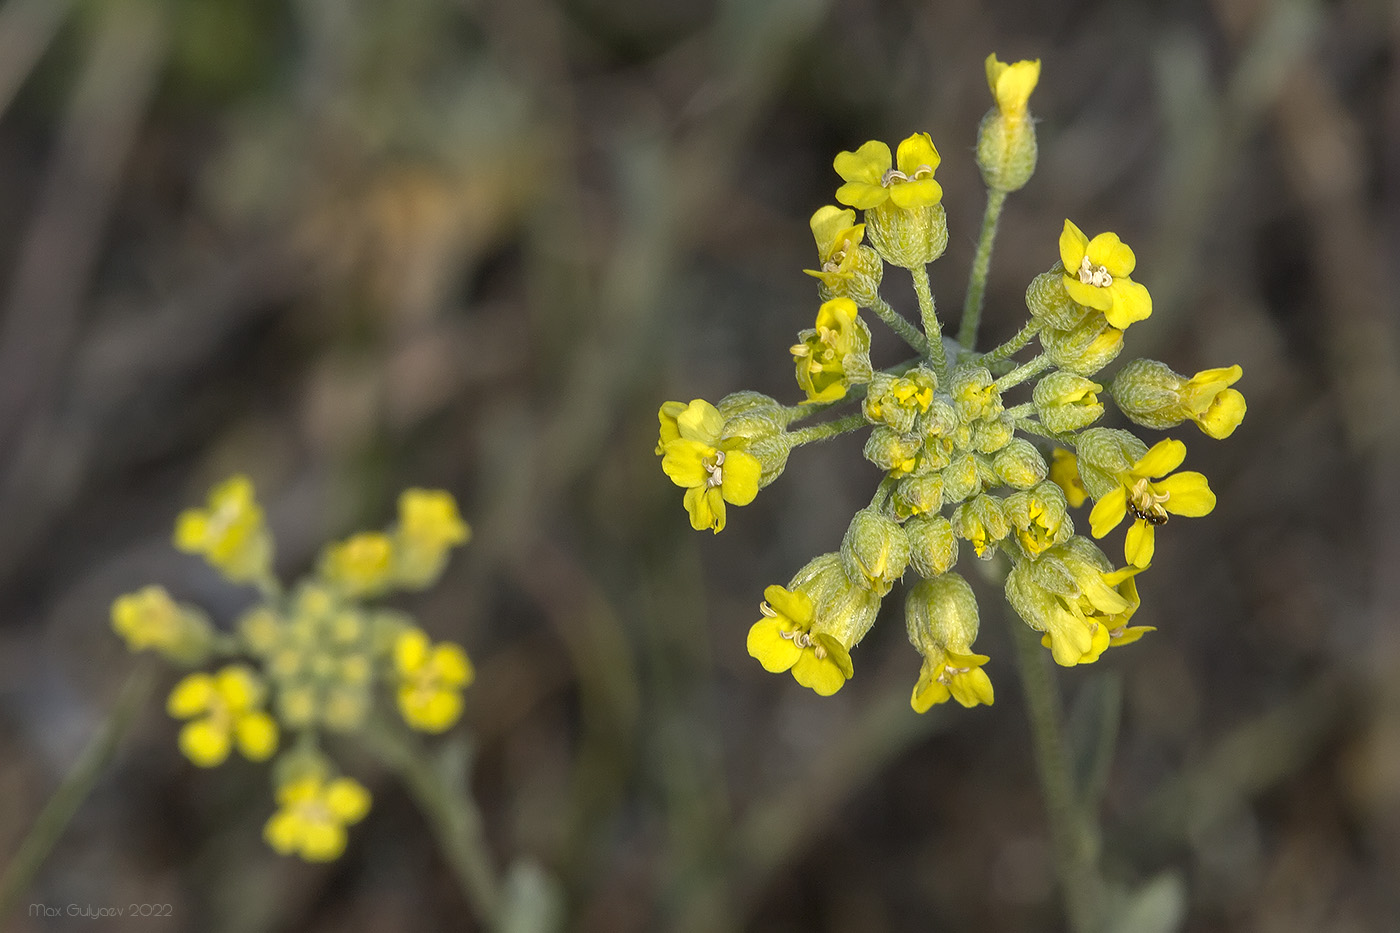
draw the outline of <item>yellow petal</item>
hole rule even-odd
[[[1062,277],[1063,283],[1071,298],[1079,304],[1103,312],[1107,315],[1114,305],[1114,296],[1110,289],[1094,286],[1081,282],[1077,275],[1067,274]]]
[[[1169,497],[1162,505],[1168,512],[1186,517],[1200,517],[1210,513],[1216,505],[1216,496],[1209,487],[1206,477],[1198,472],[1188,471],[1174,474],[1154,484],[1161,492],[1169,493]]]
[[[1132,474],[1138,477],[1154,478],[1164,476],[1179,467],[1186,457],[1186,446],[1180,441],[1168,437],[1155,444],[1134,464],[1131,470]]]
[[[1126,489],[1120,484],[1100,499],[1091,510],[1090,517],[1091,532],[1095,538],[1101,538],[1118,525],[1126,515]]]
[[[251,761],[265,761],[276,751],[279,739],[279,731],[276,722],[266,713],[260,711],[239,717],[234,723],[235,735],[240,752]]]
[[[1111,308],[1104,309],[1105,317],[1112,326],[1119,329],[1126,329],[1130,324],[1150,317],[1152,310],[1152,302],[1150,294],[1145,286],[1126,278],[1118,278],[1106,290],[1112,301]]]
[[[353,824],[364,818],[371,806],[371,795],[360,783],[350,778],[342,777],[332,781],[327,785],[325,793],[325,802],[328,809],[342,824]]]
[[[1139,519],[1133,522],[1125,537],[1124,552],[1126,561],[1135,567],[1144,568],[1150,564],[1155,553],[1155,533],[1154,526]]]
[[[724,426],[724,419],[716,407],[702,399],[695,399],[677,417],[677,427],[682,438],[698,442],[712,447],[717,445]]]
[[[231,744],[230,736],[227,730],[216,725],[208,719],[198,719],[186,724],[179,733],[179,745],[181,750],[190,761],[199,767],[213,767],[219,765],[227,758]]]
[[[715,448],[704,443],[691,439],[683,438],[666,443],[663,453],[662,469],[675,484],[683,488],[703,487],[711,476],[703,463],[708,458],[713,458],[717,452]]]
[[[1047,633],[1051,643],[1052,656],[1056,663],[1062,666],[1075,666],[1092,648],[1092,636],[1087,625],[1067,613],[1060,612],[1052,615],[1050,626]]]
[[[819,661],[811,650],[803,650],[800,657],[792,668],[793,675],[799,684],[810,689],[822,696],[830,696],[837,692],[844,684],[847,678],[830,656]]]
[[[201,509],[186,509],[177,517],[173,543],[177,549],[187,553],[200,551],[204,547],[208,534],[208,514]]]
[[[1123,243],[1116,233],[1106,232],[1096,236],[1087,244],[1086,251],[1090,264],[1094,266],[1101,266],[1115,279],[1129,276],[1135,267],[1135,257],[1133,251]]]
[[[764,599],[779,616],[804,629],[810,626],[815,614],[813,603],[808,595],[799,591],[790,591],[784,587],[773,585],[764,589]]]
[[[303,827],[301,818],[294,812],[284,810],[274,813],[265,825],[263,835],[265,840],[271,848],[279,854],[284,856],[292,854],[298,846]]]
[[[411,628],[399,634],[394,643],[394,658],[396,671],[401,675],[407,675],[415,673],[427,663],[430,642],[426,634],[419,629]]]
[[[854,152],[842,151],[834,159],[833,166],[840,177],[847,182],[861,182],[879,187],[883,174],[892,166],[890,148],[882,141],[873,140],[865,143]],[[846,203],[852,203],[841,199],[838,192],[838,199]],[[857,203],[850,206],[861,207]]]
[[[1002,65],[993,84],[991,80],[991,69],[989,64],[988,71],[989,81],[1001,112],[1006,116],[1013,119],[1023,116],[1026,110],[1029,97],[1037,84],[1041,69],[1040,59],[1032,61],[1019,61],[1010,65]]]
[[[214,680],[209,674],[197,673],[183,678],[172,691],[167,701],[167,711],[173,718],[187,719],[207,711],[217,692],[214,685]]]
[[[1157,630],[1152,626],[1133,626],[1122,629],[1119,634],[1111,636],[1110,641],[1111,645],[1118,646],[1129,644],[1137,641],[1145,634]]]
[[[303,826],[300,842],[300,853],[302,858],[311,862],[326,862],[335,860],[343,853],[346,846],[346,832],[339,824],[327,822],[308,823]]]
[[[863,182],[853,181],[840,186],[835,193],[836,200],[842,203],[861,210],[869,210],[884,202],[890,195],[890,189],[886,188],[881,185]]]
[[[253,708],[261,704],[264,696],[264,688],[261,682],[250,669],[242,665],[231,665],[223,669],[216,675],[215,685],[219,695],[231,711],[236,712]]]
[[[784,632],[791,633],[793,627],[784,625],[779,619],[765,618],[756,623],[750,628],[747,639],[748,653],[760,662],[764,669],[772,673],[780,673],[788,670],[796,664],[802,654],[802,649],[797,646],[792,639],[783,637]]]
[[[461,688],[470,684],[474,678],[474,669],[465,651],[457,643],[445,642],[440,644],[433,650],[430,663],[439,681],[445,685],[455,688]]]
[[[809,223],[819,254],[824,259],[829,257],[839,243],[840,236],[855,225],[855,215],[853,210],[843,209],[833,205],[827,205],[818,209],[812,216]]]
[[[833,636],[823,633],[813,635],[813,640],[826,650],[827,660],[835,664],[847,680],[853,676],[853,665],[847,648]]]
[[[733,450],[727,452],[722,469],[723,482],[720,488],[724,500],[733,505],[740,506],[749,504],[757,495],[762,468],[757,458],[743,451]]]
[[[966,708],[971,708],[979,704],[992,705],[994,698],[993,688],[988,676],[980,666],[951,677],[950,691],[953,699]]]
[[[1247,409],[1245,397],[1235,389],[1225,389],[1217,395],[1205,412],[1193,418],[1204,433],[1215,439],[1223,439],[1229,437],[1242,421]]]
[[[896,206],[906,210],[924,207],[931,207],[941,202],[943,192],[940,184],[932,178],[921,178],[913,181],[893,185],[890,191],[890,198]]]
[[[944,668],[940,663],[936,668],[925,662],[920,677],[913,690],[911,697],[911,705],[915,712],[922,714],[935,705],[947,701],[951,695],[948,687],[936,679],[937,674]]]
[[[1059,241],[1060,257],[1065,270],[1067,279],[1079,269],[1086,254],[1088,239],[1076,225],[1066,219]]]
[[[911,177],[921,169],[936,170],[941,160],[928,132],[914,133],[899,143],[896,153],[896,161],[900,172]]]
[[[680,437],[677,421],[678,416],[686,409],[686,403],[675,401],[667,401],[659,408],[659,438],[655,453],[660,456],[664,451],[665,444]]]

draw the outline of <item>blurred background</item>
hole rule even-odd
[[[0,860],[7,860],[136,665],[108,625],[111,599],[153,581],[229,623],[251,599],[169,545],[174,515],[231,472],[251,474],[267,509],[285,578],[307,571],[325,539],[387,523],[403,486],[442,486],[457,495],[476,534],[433,591],[401,602],[437,637],[462,641],[479,667],[463,727],[477,743],[473,782],[499,866],[530,858],[561,886],[572,931],[1056,930],[1063,926],[1002,597],[976,570],[996,706],[912,714],[907,699],[920,663],[904,636],[898,588],[855,658],[857,677],[829,700],[762,671],[743,646],[763,589],[830,549],[879,480],[853,436],[807,450],[717,537],[694,531],[653,453],[658,404],[752,388],[797,402],[788,346],[816,309],[808,215],[833,197],[835,152],[927,129],[939,147],[952,244],[931,272],[941,308],[958,308],[985,198],[971,151],[989,101],[982,58],[1040,58],[1038,173],[1004,213],[984,319],[984,346],[1020,327],[1025,283],[1054,262],[1063,218],[1132,243],[1156,313],[1130,331],[1126,355],[1162,358],[1183,372],[1241,362],[1250,414],[1228,442],[1178,430],[1220,497],[1209,519],[1173,523],[1140,586],[1151,637],[1058,677],[1068,707],[1120,726],[1103,802],[1105,875],[1147,905],[1139,930],[1372,931],[1400,926],[1400,282],[1400,8],[1387,0],[1216,0],[1206,3],[745,0],[3,0],[0,15]],[[6,930],[470,930],[466,907],[410,799],[368,760],[344,759],[377,799],[342,860],[321,868],[275,857],[259,837],[272,805],[266,769],[240,761],[202,772],[178,755],[174,724],[153,699],[21,904],[171,903],[167,920],[0,919]],[[896,363],[903,348],[875,322],[875,362]],[[892,270],[885,296],[912,314],[910,283]]]

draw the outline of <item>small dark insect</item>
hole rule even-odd
[[[1166,523],[1169,516],[1160,506],[1153,506],[1145,511],[1139,508],[1136,504],[1129,502],[1128,509],[1135,517],[1152,525],[1162,525]]]

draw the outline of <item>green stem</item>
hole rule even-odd
[[[993,245],[997,230],[1000,215],[1005,203],[1007,192],[989,188],[987,203],[983,218],[981,232],[970,275],[958,340],[963,347],[970,349],[974,347],[980,322]]]
[[[1050,659],[1042,647],[1039,634],[1008,614],[1016,644],[1016,656],[1032,734],[1037,770],[1045,805],[1056,869],[1061,884],[1069,928],[1076,933],[1098,933],[1100,920],[1101,882],[1095,863],[1097,856],[1097,834],[1085,809],[1076,802],[1071,779],[1063,730],[1060,699],[1049,667]]]
[[[886,302],[882,297],[876,296],[870,308],[878,316],[921,356],[927,356],[929,349],[929,341],[915,326]]]
[[[113,757],[122,740],[150,695],[154,685],[154,675],[151,668],[142,665],[129,675],[110,714],[84,749],[74,765],[42,810],[0,880],[0,922],[11,913],[17,900],[30,886],[36,874]]]
[[[1031,360],[1008,373],[997,380],[995,384],[998,391],[1003,392],[1032,378],[1053,365],[1052,361],[1044,354],[1040,354]]]
[[[869,423],[863,413],[856,413],[842,418],[812,426],[792,432],[788,436],[794,448],[808,443],[826,440],[865,427]]]
[[[1033,318],[1011,339],[980,357],[980,362],[985,366],[1008,358],[1018,352],[1028,344],[1040,330],[1041,324]]]
[[[424,815],[456,877],[467,902],[484,928],[494,930],[500,925],[501,887],[485,838],[481,813],[463,778],[451,780],[441,767],[431,760],[422,745],[396,725],[381,723],[368,726],[362,735],[370,751],[398,775]]]
[[[910,269],[911,275],[918,298],[924,332],[927,338],[927,345],[925,354],[941,384],[946,376],[946,356],[942,341],[941,326],[936,314],[936,308],[926,269]]]
[[[1024,419],[1034,414],[1035,407],[1033,403],[1028,402],[1005,409],[1003,413],[1003,417],[1014,419]]]
[[[1054,432],[1044,427],[1040,422],[1024,418],[1017,418],[1014,423],[1015,429],[1040,437],[1052,440],[1068,449],[1073,450],[1077,448],[1073,436]]]

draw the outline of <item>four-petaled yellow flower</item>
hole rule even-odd
[[[195,764],[202,767],[214,767],[225,761],[234,743],[245,757],[254,761],[264,761],[276,751],[279,736],[277,724],[262,708],[266,692],[264,685],[250,669],[242,665],[230,665],[214,675],[198,673],[187,676],[176,685],[169,697],[167,711],[175,718],[192,720],[181,729],[179,740],[181,750]]]
[[[1084,504],[1088,494],[1079,473],[1077,457],[1071,452],[1062,448],[1055,448],[1052,453],[1052,462],[1049,468],[1049,479],[1062,489],[1070,507],[1077,508]]]
[[[1135,578],[1144,568],[1129,566],[1118,570],[1101,573],[1102,582],[1117,593],[1125,605],[1117,611],[1105,611],[1095,608],[1086,600],[1080,602],[1086,617],[1094,627],[1093,640],[1096,649],[1080,663],[1086,663],[1096,659],[1108,647],[1122,646],[1136,642],[1144,635],[1157,629],[1153,626],[1131,626],[1127,624],[1140,606],[1140,597],[1137,590]],[[1042,638],[1042,646],[1053,648],[1052,637],[1047,633]],[[1103,633],[1098,632],[1101,626]]]
[[[869,333],[859,316],[859,309],[850,298],[839,297],[825,302],[820,306],[814,328],[801,332],[802,342],[789,348],[796,365],[796,379],[808,397],[806,403],[836,402],[846,396],[851,374],[847,370],[847,358],[869,353]]]
[[[1135,267],[1135,257],[1132,250],[1113,233],[1101,233],[1090,240],[1071,221],[1067,220],[1058,242],[1064,269],[1063,282],[1072,299],[1082,305],[1101,311],[1110,325],[1120,331],[1150,316],[1152,308],[1151,296],[1146,288],[1129,277]]]
[[[280,855],[297,855],[307,862],[326,862],[336,860],[344,851],[347,840],[346,827],[362,820],[371,808],[371,794],[358,782],[346,776],[327,781],[319,775],[311,774],[289,782],[278,789],[277,800],[280,808],[265,824],[264,839]]]
[[[714,406],[697,398],[675,416],[677,437],[664,441],[662,468],[675,484],[685,489],[684,505],[690,515],[692,527],[697,530],[709,528],[718,534],[726,525],[726,503],[738,506],[746,505],[756,497],[762,467],[757,458],[741,449],[742,439],[721,440],[724,418]],[[667,435],[664,406],[662,412],[662,438]]]
[[[263,522],[263,512],[255,499],[253,485],[247,476],[237,475],[215,487],[209,495],[207,509],[187,509],[178,516],[174,538],[175,547],[184,552],[204,554],[207,561],[233,582],[252,582],[265,578],[270,571],[272,543]]]
[[[1242,377],[1242,366],[1234,365],[1229,367],[1205,370],[1197,373],[1182,387],[1180,395],[1187,414],[1205,434],[1215,439],[1223,439],[1231,435],[1241,422],[1246,412],[1246,402],[1242,393],[1230,387]]]
[[[1186,446],[1178,440],[1164,439],[1155,445],[1125,472],[1118,477],[1119,484],[1096,503],[1090,514],[1091,529],[1095,538],[1101,538],[1115,528],[1130,511],[1135,519],[1125,538],[1125,558],[1133,566],[1143,568],[1151,562],[1155,549],[1155,526],[1166,523],[1169,513],[1197,518],[1213,511],[1217,499],[1202,474],[1190,471],[1172,474],[1185,458]]]
[[[943,649],[925,658],[911,697],[911,705],[915,711],[922,714],[935,705],[953,699],[965,708],[971,708],[979,704],[992,706],[994,699],[993,686],[982,666],[990,660],[988,656],[977,654],[965,654]]]
[[[823,696],[829,696],[838,691],[854,673],[848,649],[830,633],[812,631],[815,621],[815,608],[809,596],[801,591],[793,592],[782,586],[773,585],[766,588],[760,610],[764,617],[752,626],[747,637],[748,652],[769,672],[778,673],[790,670],[797,682]]]
[[[424,732],[439,733],[451,727],[460,716],[463,704],[461,693],[474,679],[474,669],[464,650],[452,642],[443,642],[433,647],[426,634],[417,629],[408,629],[397,637],[394,647],[395,668],[400,680],[397,692],[397,700],[402,716],[410,727]]]
[[[854,152],[844,151],[835,156],[834,168],[845,182],[836,192],[837,201],[855,208],[869,210],[889,200],[902,209],[930,207],[941,203],[942,187],[933,177],[941,160],[928,133],[915,133],[898,144],[894,168],[889,147],[882,141],[868,141]]]
[[[985,61],[988,85],[996,100],[1001,115],[1011,121],[1024,119],[1027,112],[1028,99],[1038,82],[1041,68],[1040,60],[1028,61],[1024,60],[1008,64],[998,60],[996,54],[992,52]]]
[[[858,256],[858,248],[863,239],[865,224],[855,222],[855,212],[828,204],[815,212],[810,219],[810,227],[817,246],[821,267],[817,270],[803,270],[807,274],[817,278],[829,288],[834,288],[854,275]]]

